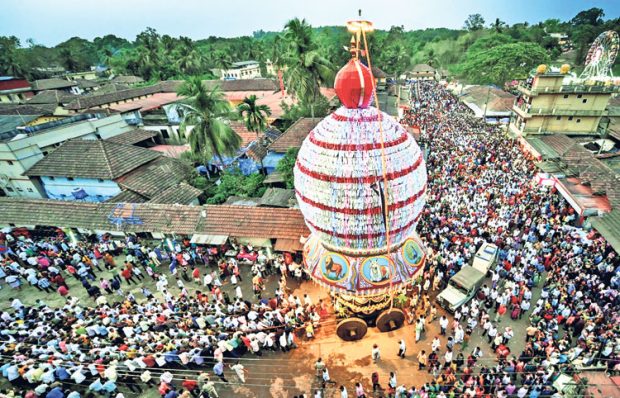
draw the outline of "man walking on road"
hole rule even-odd
[[[399,346],[398,356],[402,359],[406,358],[405,357],[406,349],[406,345],[404,339],[400,341]]]

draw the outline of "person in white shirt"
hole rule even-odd
[[[340,397],[343,398],[348,398],[348,394],[347,390],[345,386],[341,385],[340,388]]]
[[[449,323],[448,319],[444,316],[442,315],[440,318],[439,322],[440,328],[440,333],[441,335],[445,335],[446,334],[446,330]]]
[[[237,376],[242,383],[245,383],[245,376],[247,372],[247,371],[242,364],[241,365],[239,361],[234,365],[230,366],[231,369],[234,370]]]
[[[377,344],[374,344],[371,353],[371,357],[373,361],[373,362],[377,362],[380,358],[380,352],[379,348]]]
[[[444,356],[445,363],[445,367],[449,367],[450,363],[451,364],[453,357],[453,353],[451,349],[448,349]]]
[[[402,340],[400,340],[399,347],[398,356],[402,359],[406,358],[405,357],[406,351],[406,345],[404,339]]]
[[[432,351],[437,351],[440,349],[441,343],[441,342],[438,336],[434,336],[436,337],[433,339],[431,347]]]

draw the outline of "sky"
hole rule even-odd
[[[0,0],[0,35],[15,35],[23,41],[32,37],[36,43],[51,46],[75,36],[90,39],[110,33],[132,40],[149,25],[162,34],[190,36],[193,40],[211,36],[230,37],[248,35],[257,30],[280,31],[288,20],[295,17],[304,18],[314,26],[329,25],[343,25],[346,21],[357,17],[357,10],[362,8],[362,16],[374,23],[376,27],[387,29],[393,25],[403,25],[407,30],[437,27],[460,28],[469,14],[480,13],[488,23],[497,17],[510,24],[527,21],[531,23],[551,18],[569,20],[580,11],[594,7],[603,8],[607,18],[620,18],[620,0],[373,0],[207,0]]]

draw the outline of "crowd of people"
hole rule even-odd
[[[133,237],[119,242],[104,238],[96,243],[73,242],[62,235],[39,239],[5,233],[0,237],[4,248],[1,265],[7,285],[17,290],[28,284],[47,293],[33,305],[25,305],[17,294],[11,303],[11,307],[0,314],[0,347],[2,358],[0,370],[14,388],[0,392],[0,396],[28,397],[73,398],[104,394],[110,397],[123,397],[118,386],[124,386],[134,393],[142,393],[144,387],[156,387],[162,397],[218,397],[216,384],[230,382],[224,375],[225,368],[230,367],[237,375],[235,382],[244,383],[247,370],[235,360],[246,354],[260,357],[265,350],[289,350],[296,347],[297,335],[312,337],[313,328],[319,326],[320,312],[325,311],[323,302],[314,303],[307,295],[302,299],[287,292],[286,279],[289,269],[280,257],[271,262],[264,254],[258,255],[251,268],[255,300],[244,299],[239,283],[242,277],[237,259],[212,254],[186,242],[151,247]],[[65,278],[76,278],[80,283],[71,289],[85,289],[95,305],[81,301],[71,294]],[[280,282],[271,297],[264,297],[264,278],[271,273],[280,273]],[[44,297],[58,297],[55,292],[66,298],[65,306],[51,307]],[[231,298],[222,288],[223,282],[234,286],[235,297]],[[157,298],[143,281],[150,277],[159,293]],[[134,293],[136,284],[139,288],[138,298]],[[171,283],[179,293],[172,294]]]
[[[570,372],[572,367],[596,367],[615,372],[620,366],[619,312],[620,262],[616,253],[595,231],[587,232],[575,225],[579,221],[573,209],[554,189],[534,184],[535,166],[515,141],[508,139],[500,127],[485,124],[440,84],[422,81],[411,84],[412,102],[401,123],[421,129],[420,143],[427,149],[427,205],[417,230],[429,251],[423,277],[408,299],[405,310],[417,343],[426,332],[426,324],[436,322],[441,333],[433,338],[430,350],[408,351],[404,340],[398,342],[398,357],[414,357],[420,370],[428,371],[433,381],[412,387],[399,383],[396,369],[385,381],[375,372],[351,386],[351,396],[364,397],[378,390],[398,398],[455,397],[550,397],[557,393],[552,385],[560,372]],[[327,310],[325,302],[290,294],[286,286],[287,277],[304,278],[299,265],[248,251],[254,297],[245,297],[239,283],[245,277],[236,258],[223,256],[223,251],[205,250],[186,241],[152,245],[132,237],[120,242],[104,236],[92,242],[77,242],[63,235],[34,238],[0,234],[0,277],[9,289],[37,289],[45,294],[34,304],[24,304],[17,293],[9,308],[0,313],[1,372],[11,386],[0,393],[0,397],[79,398],[100,394],[122,398],[121,388],[140,395],[144,388],[156,388],[162,397],[218,397],[217,386],[231,381],[225,376],[226,368],[235,372],[234,382],[245,383],[248,371],[238,359],[250,354],[259,358],[266,349],[286,351],[296,347],[299,337],[311,339]],[[483,285],[474,299],[457,310],[450,318],[439,314],[430,295],[467,264],[485,241],[499,246],[499,257],[488,284]],[[314,365],[320,385],[348,398],[347,385],[336,386],[321,359]],[[511,353],[514,332],[508,319],[529,319],[524,348]],[[278,273],[280,282],[272,295],[265,294],[265,276]],[[468,346],[473,332],[481,333],[488,345]],[[91,299],[77,300],[71,290],[83,289]],[[380,361],[380,348],[376,345],[370,354],[374,362]],[[64,301],[64,306],[51,306],[45,298]],[[230,296],[222,287],[225,282],[234,287]],[[156,296],[144,282],[155,284]],[[319,397],[324,389],[314,389]]]
[[[611,371],[620,369],[620,331],[617,326],[620,304],[617,289],[620,285],[620,261],[610,245],[594,231],[587,233],[576,227],[576,214],[567,202],[551,188],[537,186],[534,181],[535,166],[515,141],[508,139],[500,127],[489,125],[479,119],[444,87],[434,82],[420,81],[409,85],[412,95],[411,108],[400,122],[420,130],[420,141],[428,151],[427,164],[428,176],[427,205],[417,230],[430,250],[424,276],[412,299],[409,314],[415,321],[416,343],[423,332],[427,315],[434,321],[436,312],[428,297],[428,291],[437,289],[467,264],[485,241],[499,246],[499,258],[489,285],[484,285],[473,300],[456,311],[451,322],[444,315],[437,321],[442,334],[451,334],[443,352],[439,337],[434,337],[430,352],[418,351],[417,358],[420,369],[427,369],[433,376],[433,381],[417,388],[388,383],[389,394],[399,397],[453,396],[474,397],[527,397],[550,396],[555,393],[552,383],[562,371],[570,372],[570,366],[601,367]],[[526,317],[530,320],[523,352],[510,353],[509,342],[515,336],[507,317],[517,320]],[[488,339],[489,348],[467,349],[469,338],[475,329]],[[534,287],[542,288],[540,299],[533,301]],[[481,353],[487,350],[495,355],[494,359],[487,353],[483,361]]]

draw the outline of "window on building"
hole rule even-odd
[[[14,164],[13,161],[9,161],[11,160],[7,161],[8,165],[13,165]]]
[[[14,189],[11,187],[6,187],[6,190],[9,192],[14,192]]]
[[[48,180],[55,180],[55,177],[51,176],[47,177],[50,179]]]
[[[17,187],[17,191],[19,192],[23,192],[23,188],[19,187]]]
[[[565,99],[569,98],[569,95],[565,94],[563,98]]]
[[[581,119],[577,119],[576,122],[576,123],[580,123],[581,121]]]
[[[587,99],[583,99],[582,102],[583,103],[585,103],[583,104],[587,103]]]
[[[577,98],[582,98],[582,96],[584,95],[581,94],[577,95]]]
[[[105,181],[102,179],[98,179],[98,182],[102,183]]]
[[[573,116],[569,116],[568,120],[571,121],[573,120]]]
[[[67,180],[70,181],[74,181],[74,178],[72,177],[67,177]]]
[[[161,134],[164,139],[168,139],[169,137],[168,130],[166,129],[160,129]]]
[[[561,116],[557,116],[556,119],[557,120],[561,120]]]
[[[27,191],[32,193],[33,192],[34,192],[32,188],[27,188]]]

